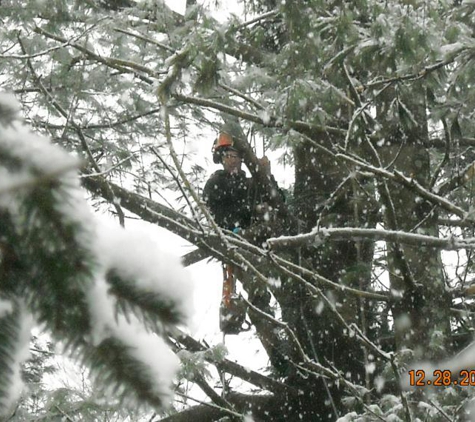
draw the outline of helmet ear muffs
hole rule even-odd
[[[217,140],[213,141],[213,145],[211,151],[212,153],[213,163],[217,164],[221,164],[222,160],[222,147],[220,147],[218,143],[219,139],[215,139]]]
[[[213,162],[216,164],[221,164],[222,162],[222,152],[218,150],[213,150]]]

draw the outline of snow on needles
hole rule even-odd
[[[137,287],[147,292],[154,293],[171,302],[176,306],[181,315],[186,317],[190,315],[193,307],[192,296],[192,283],[191,278],[182,265],[179,257],[162,250],[155,241],[141,233],[137,233],[124,229],[117,225],[113,227],[103,223],[98,229],[98,244],[102,263],[109,269],[114,269],[124,280],[134,280]]]
[[[14,120],[18,117],[20,109],[20,105],[13,94],[4,92],[5,93],[0,93],[0,123],[6,123],[10,122]]]
[[[79,160],[66,153],[60,148],[51,144],[48,139],[37,135],[32,132],[19,120],[14,120],[9,123],[5,122],[3,113],[5,112],[4,105],[1,100],[4,95],[0,94],[0,120],[2,138],[1,139],[1,148],[7,150],[12,159],[17,159],[25,170],[35,171],[43,175],[48,175],[55,176],[63,173],[68,170],[76,170],[79,165]]]
[[[11,301],[7,300],[0,299],[0,318],[2,318],[12,312],[13,312],[13,305]]]
[[[16,200],[21,200],[17,190],[23,186],[32,189],[44,179],[57,181],[55,205],[64,220],[80,227],[75,234],[82,247],[90,251],[95,260],[92,264],[93,279],[83,285],[92,321],[91,342],[95,347],[112,336],[126,346],[130,356],[148,368],[146,376],[158,396],[165,401],[172,396],[169,387],[180,362],[160,336],[146,331],[142,322],[133,315],[116,315],[116,299],[108,293],[109,287],[105,275],[112,270],[119,276],[144,291],[156,294],[174,306],[184,316],[188,315],[192,306],[192,283],[189,275],[182,265],[178,257],[163,251],[148,237],[114,226],[103,224],[93,214],[85,199],[77,177],[78,160],[44,138],[32,133],[18,118],[19,105],[12,95],[0,93],[0,152],[5,152],[6,159],[0,169],[0,207],[13,209]],[[18,364],[26,358],[24,350],[28,345],[30,327],[22,331],[15,360]],[[21,389],[19,371],[14,376],[11,394],[14,399]],[[0,317],[12,312],[12,306],[8,301],[0,300]],[[13,224],[23,224],[20,214]],[[22,322],[22,327],[28,325],[25,317]]]
[[[134,281],[137,287],[146,292],[155,293],[172,302],[184,317],[188,315],[192,306],[192,285],[190,276],[183,267],[178,257],[161,250],[155,242],[141,233],[137,233],[103,222],[97,229],[97,238],[96,247],[101,271],[92,289],[88,291],[88,301],[91,313],[93,330],[92,339],[94,345],[98,345],[104,340],[110,337],[115,337],[128,346],[132,357],[146,365],[150,371],[147,375],[153,386],[155,393],[165,400],[171,399],[170,385],[179,366],[179,359],[170,350],[162,338],[155,334],[146,332],[134,315],[115,317],[115,305],[114,298],[108,294],[108,285],[105,279],[106,273],[112,269],[123,279]]]
[[[104,278],[99,278],[88,292],[87,296],[90,308],[93,328],[92,337],[93,344],[97,346],[103,341],[111,337],[117,338],[123,344],[128,346],[131,356],[148,367],[149,371],[146,375],[153,386],[154,392],[164,400],[170,400],[172,396],[170,389],[174,376],[179,366],[179,359],[168,347],[162,338],[157,335],[146,332],[140,322],[132,315],[126,317],[119,315],[116,319],[114,299],[107,293],[108,285]]]
[[[2,376],[9,376],[9,383],[8,394],[2,398],[1,403],[2,407],[6,409],[14,407],[20,398],[24,385],[21,372],[22,365],[26,360],[30,358],[30,351],[29,347],[30,343],[30,334],[33,327],[33,318],[24,305],[19,304],[19,311],[18,323],[19,329],[14,348],[14,353],[11,354],[13,361],[10,367],[12,371],[8,374],[2,374]]]

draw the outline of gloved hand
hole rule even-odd
[[[262,158],[258,159],[258,162],[259,170],[263,171],[264,173],[268,175],[271,174],[271,168],[270,161],[267,156],[263,156]]]

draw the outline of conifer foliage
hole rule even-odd
[[[56,340],[66,344],[68,350],[90,368],[98,382],[131,402],[147,403],[158,408],[169,402],[171,385],[179,360],[166,344],[162,336],[165,328],[184,322],[187,312],[189,289],[188,277],[178,260],[157,249],[153,242],[130,234],[123,228],[101,228],[87,204],[77,177],[79,161],[44,138],[34,134],[23,124],[18,115],[19,105],[11,94],[0,93],[0,100],[0,243],[0,402],[0,418],[8,416],[21,392],[20,366],[28,357],[30,331],[34,322],[44,327]],[[145,302],[136,300],[145,296]]]

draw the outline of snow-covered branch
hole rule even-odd
[[[423,247],[430,247],[445,250],[475,249],[475,238],[460,238],[450,237],[440,238],[423,234],[409,233],[402,231],[397,231],[378,229],[352,228],[344,227],[346,228],[320,228],[309,233],[293,236],[285,236],[269,239],[268,243],[271,248],[277,250],[284,248],[292,248],[304,246],[311,246],[318,247],[329,241],[340,240],[349,240],[353,241],[366,240],[394,242]]]

